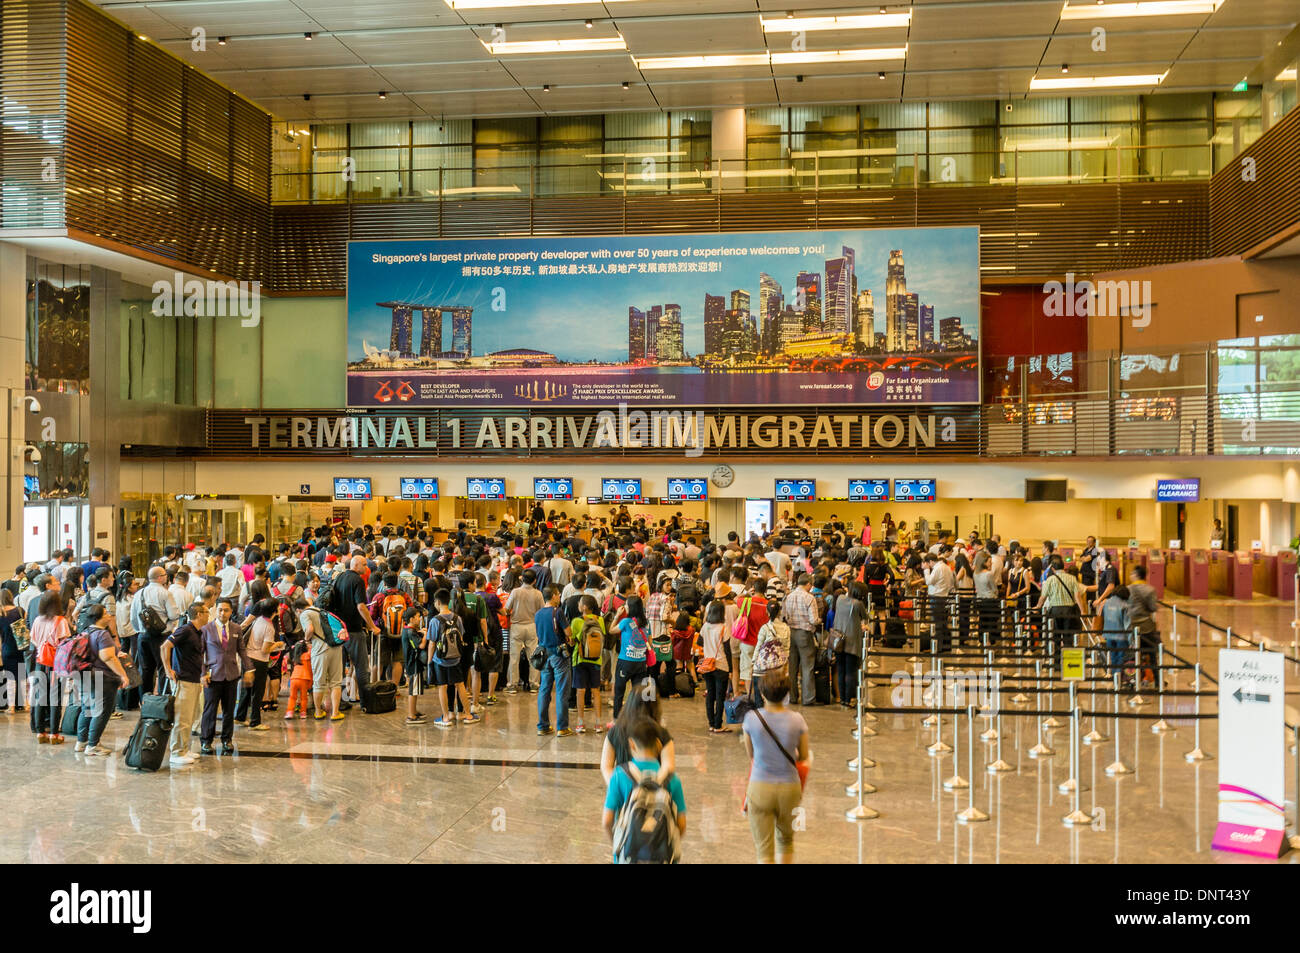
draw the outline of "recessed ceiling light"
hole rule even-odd
[[[796,83],[804,83],[804,77],[801,73],[796,76]]]
[[[380,91],[378,94],[378,98],[381,100],[386,100],[387,96],[386,91]]]
[[[494,55],[532,54],[545,53],[569,53],[593,51],[626,50],[626,41],[620,36],[606,38],[559,39],[527,41],[497,42],[483,42],[484,48]]]
[[[226,45],[227,37],[223,36],[218,36],[218,45],[222,46]]]
[[[1069,65],[1063,63],[1060,69],[1063,74],[1069,74]]]
[[[878,79],[883,80],[887,77],[885,71],[880,71],[878,74]]]
[[[621,85],[622,85],[622,89],[627,90],[630,88],[630,83],[627,81],[623,81]]]
[[[313,34],[310,32],[304,32],[304,39],[308,41],[313,40]]]
[[[1030,84],[1030,90],[1093,89],[1132,87],[1147,87],[1158,86],[1167,75],[1167,71],[1160,74],[1142,74],[1103,76],[1060,78],[1032,78]]]
[[[767,19],[760,17],[761,28],[766,32],[790,32],[868,29],[906,27],[910,24],[911,13],[825,16],[795,17],[789,12],[785,19]]]
[[[585,22],[586,29],[593,29],[593,22],[591,19],[587,19]]]
[[[643,58],[633,60],[639,69],[674,69],[740,67],[751,66],[896,60],[905,58],[908,50],[904,47],[792,52],[770,52],[747,54],[730,54]]]
[[[147,41],[150,39],[145,35],[141,34],[137,36],[139,37],[138,38],[143,41]]]
[[[303,96],[303,100],[306,101],[310,101],[311,99],[311,94],[309,93],[304,93]]]
[[[545,93],[549,93],[551,89],[550,84],[544,84],[541,90]]]
[[[1065,3],[1059,17],[1063,20],[1107,18],[1122,18],[1177,15],[1205,15],[1215,13],[1225,0],[1140,0],[1140,2],[1121,2],[1090,5]]]

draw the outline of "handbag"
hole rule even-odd
[[[20,613],[11,623],[11,633],[19,650],[24,652],[30,647],[30,630],[27,622]]]
[[[704,674],[712,672],[716,670],[716,659],[712,657],[702,657],[696,664],[696,672],[700,674]]]
[[[802,791],[806,786],[807,779],[810,766],[809,762],[796,760],[781,743],[764,718],[761,712],[756,709],[755,713],[758,719],[783,755],[795,768],[799,777]]]
[[[658,658],[656,653],[652,646],[647,642],[646,651],[646,663],[647,667],[654,667],[658,662]]]
[[[545,666],[547,657],[547,650],[539,644],[533,651],[529,657],[529,663],[531,667],[539,671]]]
[[[124,688],[129,689],[139,688],[142,683],[142,677],[138,668],[133,659],[129,657],[123,658],[119,657],[119,661],[127,677],[127,682]]]

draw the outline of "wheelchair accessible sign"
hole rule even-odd
[[[1285,761],[1284,658],[1280,653],[1224,649],[1219,652],[1219,803],[1218,824],[1212,845],[1216,849],[1274,858],[1285,850]]]

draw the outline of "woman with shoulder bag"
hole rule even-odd
[[[25,710],[19,691],[19,673],[29,635],[22,619],[22,610],[14,604],[13,594],[7,589],[0,589],[0,666],[4,673],[4,682],[0,686],[0,712],[11,713]],[[22,645],[19,640],[21,635]]]
[[[756,679],[765,707],[748,711],[743,720],[744,739],[751,765],[744,806],[755,845],[758,863],[792,863],[794,851],[793,839],[793,813],[799,805],[810,764],[809,734],[806,722],[800,713],[789,710],[790,679],[786,672],[773,672]]]
[[[856,703],[858,675],[864,644],[863,626],[868,620],[865,602],[866,586],[859,582],[853,582],[847,591],[836,598],[833,625],[830,635],[830,644],[835,654],[839,701],[842,707],[848,707]]]
[[[63,681],[54,675],[55,657],[60,644],[72,636],[63,612],[64,604],[60,593],[48,590],[40,598],[37,618],[31,623],[31,638],[36,660],[32,693],[31,728],[36,735],[38,744],[64,744],[61,732]]]

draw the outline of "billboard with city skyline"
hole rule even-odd
[[[562,238],[454,239],[348,243],[348,396],[350,406],[414,405],[519,406],[542,402],[566,406],[633,404],[644,406],[959,403],[979,401],[979,293],[978,228],[965,227]]]

